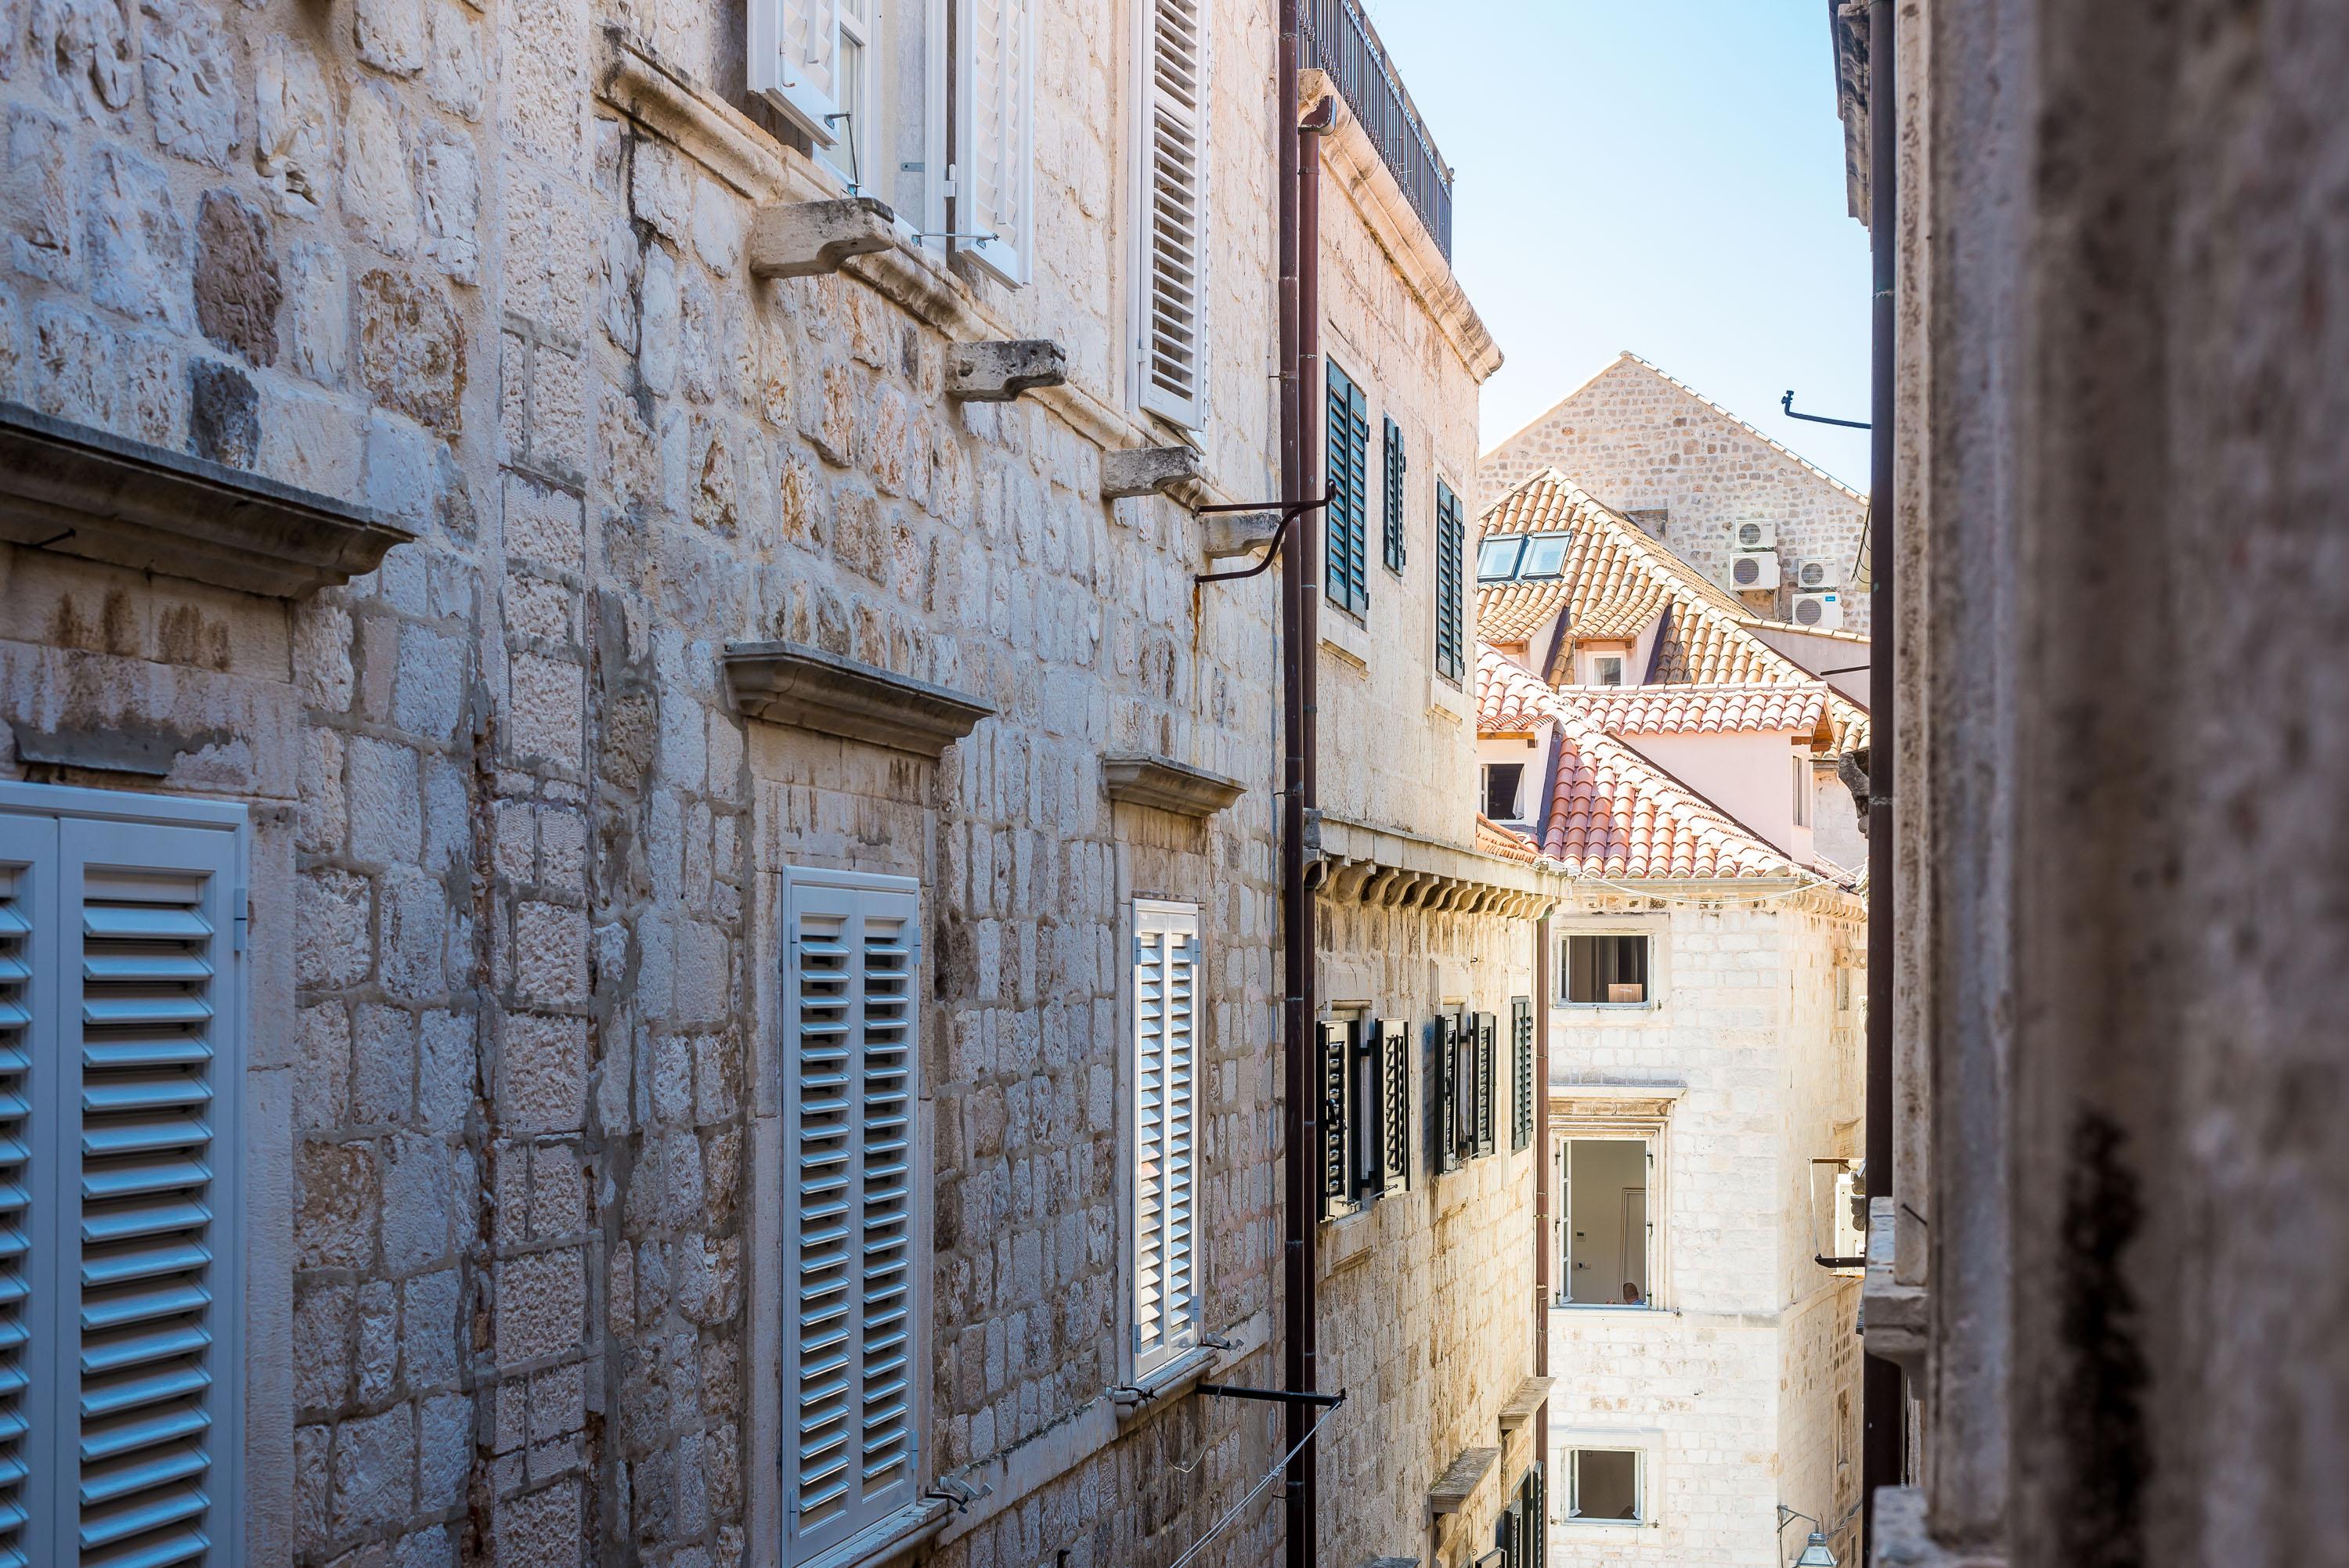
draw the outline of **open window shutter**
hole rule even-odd
[[[1361,388],[1332,362],[1325,366],[1325,483],[1330,498],[1326,511],[1325,547],[1325,593],[1332,603],[1358,616],[1367,614],[1367,402]]]
[[[1381,1168],[1383,1193],[1407,1191],[1410,1182],[1411,1076],[1409,1067],[1410,1026],[1406,1019],[1388,1019],[1379,1026],[1381,1098],[1382,1126],[1379,1134],[1383,1146]]]
[[[821,146],[830,146],[842,129],[829,118],[838,112],[841,97],[838,0],[749,0],[750,36],[748,54],[749,85],[782,110]]]
[[[800,1562],[914,1500],[918,1469],[916,1401],[926,1307],[916,1298],[913,1201],[916,1169],[918,895],[906,879],[829,880],[795,874],[787,879],[785,1246],[789,1346],[785,1410],[792,1560]]]
[[[1428,1122],[1433,1130],[1434,1167],[1441,1173],[1454,1171],[1459,1165],[1458,1099],[1461,1088],[1457,1068],[1459,1024],[1455,1015],[1440,1015],[1431,1031],[1435,1065]]]
[[[957,105],[957,231],[985,237],[963,241],[970,256],[1007,285],[1022,286],[1030,281],[1033,253],[1033,98],[1034,39],[1030,0],[960,0]]]
[[[1196,984],[1199,938],[1196,913],[1137,905],[1134,966],[1136,1135],[1133,1184],[1135,1208],[1133,1284],[1135,1375],[1140,1377],[1198,1343],[1195,1153],[1197,1119]]]
[[[1327,1218],[1348,1211],[1350,1178],[1347,1155],[1348,1066],[1350,1050],[1350,1026],[1344,1021],[1330,1021],[1319,1026],[1320,1140],[1322,1214]]]
[[[1464,534],[1457,497],[1441,479],[1436,485],[1436,601],[1435,658],[1438,675],[1454,681],[1462,680],[1464,667]]]
[[[1475,1153],[1480,1158],[1495,1151],[1496,1050],[1496,1019],[1491,1013],[1475,1014],[1476,1118],[1475,1127]]]
[[[240,835],[226,830],[0,814],[0,1563],[79,1564],[230,1561],[239,1550],[243,1291],[238,1161],[243,1026],[237,928]]]
[[[1518,997],[1512,1000],[1513,1080],[1513,1111],[1511,1146],[1513,1151],[1522,1151],[1532,1143],[1535,1105],[1533,1016],[1529,998]]]
[[[1208,304],[1206,279],[1207,61],[1206,0],[1145,0],[1148,33],[1143,44],[1143,124],[1140,130],[1139,226],[1143,248],[1141,406],[1194,430],[1205,427],[1206,331]]]
[[[1406,457],[1401,429],[1392,418],[1384,418],[1382,438],[1382,547],[1384,565],[1392,573],[1402,573],[1406,562],[1404,516]]]

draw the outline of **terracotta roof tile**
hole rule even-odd
[[[1634,879],[1766,877],[1797,874],[1792,862],[1578,711],[1574,703],[1489,648],[1478,655],[1479,712],[1489,699],[1496,709],[1538,715],[1557,722],[1561,745],[1543,825],[1542,853],[1576,874]]]
[[[1828,687],[1822,682],[1804,686],[1748,684],[1611,687],[1568,686],[1557,689],[1557,697],[1614,735],[1715,733],[1794,732],[1815,738],[1822,746],[1832,742],[1833,731],[1827,721]]]
[[[1475,847],[1478,851],[1523,863],[1533,863],[1539,858],[1531,841],[1521,833],[1502,826],[1479,812],[1475,822]]]

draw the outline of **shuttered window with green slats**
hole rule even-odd
[[[1392,417],[1383,419],[1382,464],[1382,548],[1385,569],[1399,575],[1403,572],[1406,561],[1405,521],[1404,517],[1406,458],[1402,430]]]
[[[1326,420],[1324,464],[1329,500],[1326,509],[1324,591],[1329,603],[1361,620],[1368,614],[1367,538],[1369,424],[1364,392],[1333,361],[1326,364]]]
[[[1435,573],[1436,599],[1433,648],[1437,675],[1456,684],[1464,679],[1465,643],[1464,614],[1464,528],[1459,500],[1448,485],[1439,479],[1436,488],[1435,527],[1436,561]]]

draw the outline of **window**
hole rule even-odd
[[[1484,766],[1484,814],[1496,822],[1514,822],[1525,820],[1519,805],[1525,768],[1523,763],[1489,763]]]
[[[1139,1377],[1198,1345],[1201,1317],[1196,1245],[1198,1106],[1197,978],[1200,964],[1199,918],[1195,905],[1136,899],[1133,907],[1133,1015],[1134,1135],[1131,1178],[1130,1273],[1133,1322],[1133,1375]]]
[[[968,255],[999,281],[1015,288],[1028,282],[1034,244],[1032,204],[1034,39],[1030,0],[959,0],[956,162],[957,172],[957,229],[982,236],[968,242]]]
[[[243,886],[247,830],[243,808],[0,783],[0,1191],[6,1192],[6,1248],[0,1250],[0,1559],[15,1562],[210,1561],[205,1543],[242,1541],[243,1252],[240,1178],[245,1057]]]
[[[920,1485],[920,1398],[928,1370],[928,1310],[916,1262],[919,903],[917,885],[909,878],[791,868],[785,872],[783,1234],[787,1343],[783,1367],[787,1562],[802,1563],[915,1500]]]
[[[1406,1019],[1374,1020],[1349,1012],[1324,1021],[1320,1027],[1319,1075],[1322,1087],[1322,1217],[1340,1218],[1387,1194],[1406,1190],[1409,1183],[1410,1080],[1408,1060],[1410,1026]]]
[[[1464,677],[1465,649],[1464,611],[1464,530],[1459,500],[1448,485],[1439,479],[1436,488],[1436,590],[1434,652],[1437,675],[1457,685]]]
[[[1569,1487],[1566,1517],[1568,1522],[1642,1522],[1645,1517],[1641,1454],[1639,1449],[1573,1449],[1568,1453]]]
[[[1455,1014],[1439,1019],[1439,1068],[1442,1101],[1434,1116],[1436,1169],[1454,1171],[1468,1161],[1495,1152],[1496,1070],[1496,1020],[1492,1013]]]
[[[1644,934],[1568,934],[1562,970],[1566,986],[1564,1001],[1577,1005],[1642,1004],[1651,1000],[1649,984],[1649,937]]]
[[[1523,1151],[1531,1144],[1534,1128],[1536,1084],[1534,1053],[1534,1021],[1530,998],[1523,996],[1511,999],[1513,1108],[1511,1151]]]
[[[1571,536],[1562,531],[1531,535],[1509,535],[1488,537],[1479,544],[1477,575],[1480,585],[1501,582],[1551,580],[1559,577]]]
[[[1619,687],[1624,684],[1625,657],[1620,655],[1598,655],[1590,656],[1589,665],[1590,684],[1600,686]]]
[[[1810,762],[1806,756],[1798,755],[1793,758],[1793,789],[1792,793],[1793,822],[1795,827],[1809,827],[1811,822],[1812,781]]]
[[[945,0],[751,0],[750,82],[808,136],[812,150],[853,191],[874,195],[887,203],[909,229],[935,234],[945,230],[944,51]]]
[[[1331,604],[1360,619],[1367,615],[1367,461],[1369,429],[1364,392],[1333,361],[1326,364],[1326,485],[1330,497],[1325,511],[1325,595]]]
[[[1546,1479],[1544,1466],[1537,1462],[1529,1467],[1517,1488],[1515,1496],[1496,1524],[1496,1545],[1503,1554],[1500,1568],[1547,1568],[1547,1532],[1544,1527]]]
[[[1361,1026],[1359,1017],[1337,1017],[1321,1022],[1319,1032],[1318,1075],[1321,1099],[1319,1121],[1321,1216],[1326,1219],[1340,1217],[1355,1210],[1356,1164],[1351,1124],[1356,1058]]]
[[[1405,500],[1404,479],[1407,464],[1402,431],[1392,417],[1383,419],[1382,469],[1382,548],[1386,570],[1399,575],[1403,572],[1406,559],[1404,507]]]
[[[1592,1137],[1566,1139],[1562,1164],[1564,1243],[1560,1274],[1562,1305],[1652,1307],[1651,1256],[1653,1226],[1648,1209],[1653,1146],[1644,1139]]]
[[[1207,175],[1204,129],[1208,122],[1206,0],[1147,0],[1136,8],[1145,32],[1136,54],[1142,76],[1136,96],[1142,120],[1135,140],[1141,163],[1134,187],[1141,208],[1136,225],[1143,250],[1140,303],[1140,405],[1189,429],[1204,428],[1207,293],[1205,235]]]

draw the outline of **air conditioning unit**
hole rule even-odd
[[[1775,522],[1764,521],[1748,521],[1736,525],[1733,531],[1735,546],[1739,551],[1775,551],[1777,540]]]
[[[1792,618],[1795,624],[1825,630],[1839,629],[1844,624],[1844,613],[1839,594],[1833,591],[1797,593],[1794,595],[1791,609]]]
[[[1834,562],[1821,560],[1805,560],[1798,563],[1795,586],[1806,593],[1838,589],[1841,585],[1841,570]]]
[[[1739,592],[1754,592],[1774,590],[1778,587],[1780,579],[1779,562],[1775,553],[1765,552],[1736,554],[1730,559],[1727,573],[1730,586]]]

